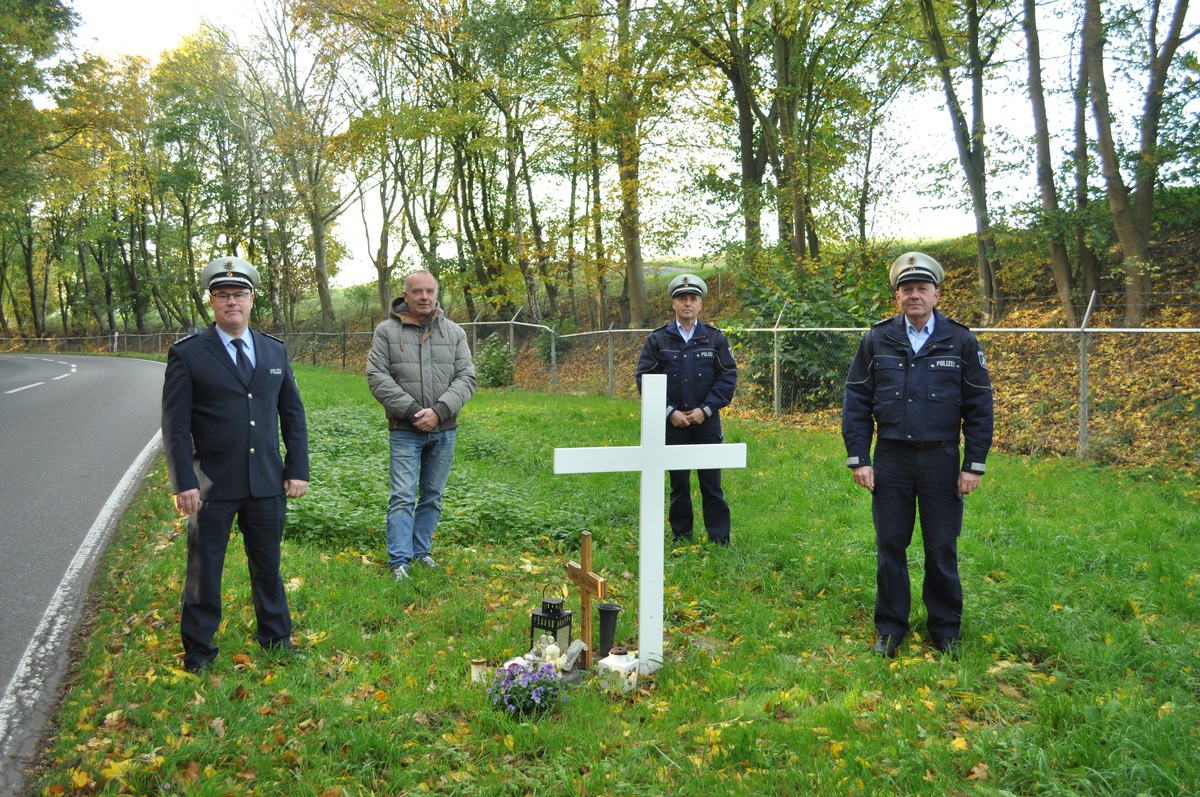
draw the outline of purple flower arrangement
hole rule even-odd
[[[512,714],[533,714],[552,709],[559,703],[567,699],[564,685],[552,663],[528,663],[513,663],[496,671],[491,687],[486,692],[491,698],[494,706]]]

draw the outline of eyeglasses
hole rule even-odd
[[[210,294],[213,300],[220,302],[225,302],[234,301],[239,303],[244,301],[252,294],[248,291],[237,291],[232,293],[226,292],[214,292]]]

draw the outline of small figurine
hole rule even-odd
[[[547,660],[546,651],[547,647],[554,644],[554,638],[547,634],[543,634],[529,652],[523,655],[527,661],[536,662],[544,662]]]
[[[562,656],[563,664],[562,671],[570,671],[574,670],[577,663],[584,650],[588,649],[587,646],[581,639],[575,639]]]

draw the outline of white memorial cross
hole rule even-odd
[[[665,508],[663,476],[665,471],[746,467],[746,444],[699,444],[666,446],[666,375],[648,374],[642,377],[641,437],[639,446],[554,449],[554,472],[560,474],[640,471],[640,522],[638,656],[640,674],[649,674],[659,669],[663,660],[664,512]]]

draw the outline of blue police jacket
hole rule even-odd
[[[642,375],[659,373],[667,375],[667,416],[676,409],[684,411],[700,407],[709,418],[731,402],[735,392],[737,377],[736,365],[730,345],[721,330],[697,320],[691,340],[685,343],[673,321],[651,332],[644,344],[636,368],[637,385],[640,392]]]
[[[842,433],[848,456],[848,467],[871,465],[870,447],[873,430],[879,438],[909,443],[959,442],[961,436],[964,446],[962,470],[982,474],[993,437],[993,395],[990,377],[978,340],[967,327],[935,311],[934,333],[917,354],[912,351],[902,314],[875,324],[863,337],[848,372],[843,401]]]
[[[306,415],[283,341],[252,329],[256,366],[249,384],[239,374],[216,331],[215,324],[198,334],[175,342],[169,349],[162,396],[162,435],[173,494],[199,488],[201,501],[232,500],[283,495],[285,479],[309,480]],[[280,456],[281,436],[287,455]]]

